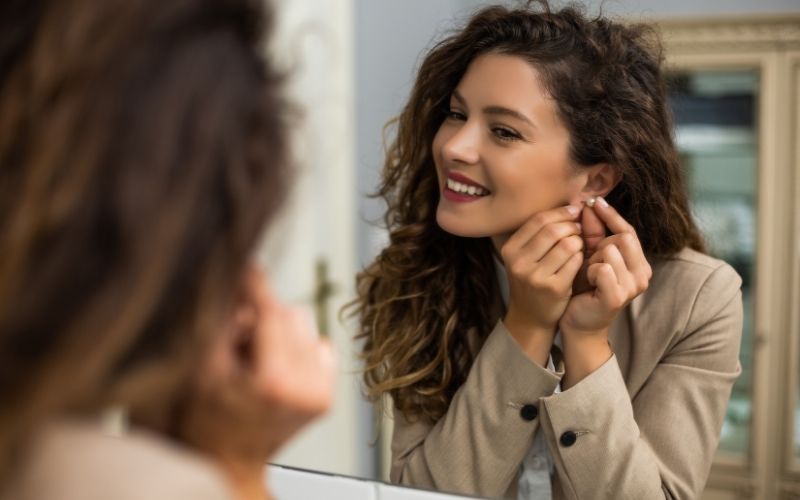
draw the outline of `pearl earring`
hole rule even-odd
[[[585,203],[588,207],[592,208],[594,207],[596,202],[596,198],[595,197],[591,197],[585,201]]]

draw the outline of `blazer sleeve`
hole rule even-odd
[[[392,482],[418,487],[490,497],[501,497],[516,478],[522,461],[539,426],[538,402],[541,397],[552,393],[558,384],[563,373],[553,373],[533,362],[525,355],[500,320],[485,341],[471,368],[466,381],[456,393],[445,415],[435,423],[422,420],[410,421],[395,410],[395,426],[392,439],[392,464],[390,476]]]
[[[704,487],[718,441],[732,387],[741,370],[738,358],[743,318],[739,276],[726,264],[711,272],[697,293],[687,324],[680,338],[660,361],[640,391],[631,399],[615,356],[593,373],[565,392],[544,397],[540,414],[542,428],[555,459],[556,471],[564,497],[572,499],[644,499],[696,499]]]

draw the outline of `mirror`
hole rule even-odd
[[[282,298],[313,307],[335,344],[340,363],[336,405],[330,415],[306,431],[274,461],[278,464],[381,481],[388,479],[392,425],[391,418],[377,419],[371,406],[362,399],[358,346],[352,338],[357,327],[352,320],[339,321],[336,317],[341,307],[354,297],[354,276],[387,244],[387,234],[374,224],[383,217],[383,202],[366,197],[377,187],[384,156],[383,127],[404,105],[423,53],[452,26],[458,25],[477,7],[494,3],[474,0],[408,1],[376,0],[330,1],[317,0],[306,2],[280,2],[279,38],[274,50],[285,58],[287,68],[291,68],[290,94],[304,109],[295,147],[301,171],[292,200],[285,211],[285,223],[272,232],[281,236],[264,244],[263,259]],[[797,6],[781,0],[724,6],[711,3],[619,0],[602,4],[604,14],[634,19],[701,15],[711,17],[738,14],[797,11]],[[722,447],[739,454],[746,450],[749,438],[749,387],[745,387],[747,375],[735,387],[734,407],[729,408]],[[708,193],[719,194],[694,170],[690,187],[701,212]],[[585,2],[589,13],[597,12],[602,2],[594,0]],[[756,90],[755,75],[743,70],[742,77]],[[682,123],[679,115],[677,124],[690,132],[692,123]],[[752,188],[746,179],[736,192]],[[748,158],[753,157],[753,142],[748,142]],[[754,163],[747,164],[747,175],[753,175]],[[737,417],[739,405],[747,415]]]

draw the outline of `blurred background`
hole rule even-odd
[[[733,391],[705,499],[753,499],[800,498],[800,207],[800,0],[595,0],[582,2],[588,12],[657,23],[665,43],[676,138],[688,175],[694,214],[715,255],[731,263],[744,279],[745,327],[741,353],[743,372]],[[280,223],[260,253],[282,298],[312,308],[322,331],[333,339],[340,361],[336,406],[330,415],[307,431],[277,459],[276,463],[374,479],[385,479],[391,421],[376,413],[361,395],[354,322],[337,317],[341,306],[353,298],[354,275],[385,245],[386,235],[379,225],[384,207],[367,195],[375,190],[383,160],[384,124],[399,112],[407,97],[421,54],[450,28],[461,23],[475,9],[490,2],[471,0],[278,0],[279,34],[269,49],[290,73],[289,92],[301,111],[294,135],[298,180]]]

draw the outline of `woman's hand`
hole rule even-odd
[[[243,280],[242,299],[230,319],[226,331],[216,339],[190,396],[179,436],[190,444],[204,450],[222,466],[241,498],[259,498],[264,492],[263,466],[282,446],[311,421],[326,411],[332,403],[335,378],[333,353],[328,342],[318,338],[311,316],[301,309],[282,304],[270,292],[263,274],[256,266],[251,266]]]
[[[579,207],[567,206],[539,213],[517,230],[502,247],[500,251],[508,276],[510,294],[508,308],[504,323],[512,335],[531,358],[542,365],[546,363],[556,326],[570,299],[573,281],[583,262],[583,241],[580,235],[581,227],[576,221],[580,213]]]
[[[594,245],[587,242],[587,247],[592,253],[588,258],[586,270],[586,278],[592,289],[575,296],[571,299],[558,325],[563,332],[590,334],[602,331],[607,331],[617,314],[637,296],[647,289],[652,272],[634,229],[615,209],[607,204],[602,198],[598,198],[594,208],[584,207],[584,226],[605,225],[613,235],[604,238]]]
[[[586,280],[591,288],[572,297],[558,324],[562,333],[564,359],[566,372],[562,382],[562,389],[567,390],[604,364],[612,355],[608,340],[609,327],[619,312],[637,296],[647,289],[652,272],[633,227],[602,199],[598,198],[594,208],[584,207],[583,222],[585,243],[589,254],[586,269]],[[604,234],[604,225],[613,233],[610,237],[599,237]]]

